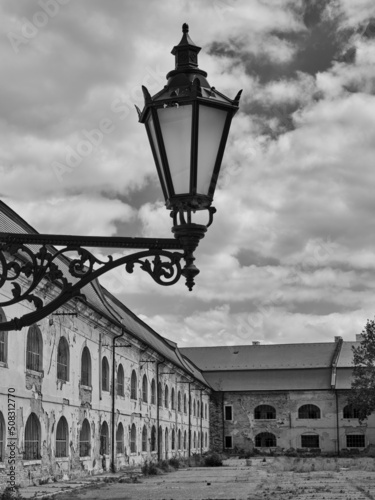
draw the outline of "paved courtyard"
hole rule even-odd
[[[247,465],[245,460],[228,460],[223,468],[193,468],[183,469],[163,475],[142,478],[140,483],[129,484],[123,483],[104,483],[83,489],[60,494],[56,498],[60,500],[72,500],[76,499],[95,500],[103,499],[134,500],[207,500],[211,499],[262,500],[339,500],[375,500],[375,484],[374,459],[369,459],[364,463],[350,461],[338,463],[334,460],[322,463],[317,459],[308,459],[301,461],[295,466],[293,460],[268,459],[266,463],[259,459],[251,459],[251,465]],[[296,470],[283,470],[290,468],[290,464]]]

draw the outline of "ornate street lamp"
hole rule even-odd
[[[116,237],[92,237],[56,235],[0,233],[0,288],[11,281],[13,298],[0,302],[1,307],[12,305],[26,300],[35,304],[36,311],[0,324],[0,330],[20,329],[24,326],[29,326],[50,314],[74,297],[78,296],[84,286],[108,271],[122,265],[131,274],[136,263],[160,285],[173,285],[183,275],[190,291],[194,285],[194,278],[199,272],[194,263],[194,252],[212,221],[215,209],[211,206],[232,118],[238,109],[241,90],[233,101],[209,85],[206,78],[207,73],[198,68],[197,55],[201,49],[193,43],[188,34],[188,25],[184,23],[182,40],[172,51],[176,61],[176,69],[168,73],[166,86],[152,97],[146,88],[142,87],[145,99],[143,112],[137,108],[140,122],[145,124],[167,208],[172,211],[174,239],[168,239]],[[147,249],[114,260],[111,255],[106,262],[98,259],[84,247],[129,248]],[[47,305],[36,291],[42,280],[53,283],[60,292]],[[204,225],[192,222],[193,213],[201,210],[208,210],[208,224]],[[75,252],[77,257],[69,260],[66,255]],[[186,265],[180,266],[183,258]],[[64,247],[58,251],[55,246]],[[153,257],[152,263],[147,257]]]

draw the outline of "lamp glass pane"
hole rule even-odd
[[[197,193],[207,195],[209,188],[219,148],[228,111],[207,106],[199,105],[199,122],[198,145],[197,185]]]
[[[158,163],[162,178],[161,181],[162,181],[167,192],[168,192],[168,187],[166,183],[163,166],[161,161],[161,157],[158,143],[156,139],[156,135],[155,128],[153,120],[151,113],[150,112],[148,122],[154,148],[155,148]]]
[[[191,144],[192,110],[192,105],[178,106],[163,108],[157,110],[170,172],[174,188],[175,194],[185,194],[190,192],[190,166]]]

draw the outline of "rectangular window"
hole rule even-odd
[[[232,436],[225,436],[225,448],[230,448],[234,447],[232,445]]]
[[[346,436],[347,444],[347,448],[364,448],[365,446],[365,436],[363,435],[348,435]]]
[[[317,435],[304,435],[302,436],[301,437],[301,447],[306,448],[319,448],[319,436]]]
[[[0,333],[0,362],[6,362],[6,357],[5,352],[6,354],[5,343],[5,333],[6,332],[2,331]],[[1,322],[1,318],[0,316],[0,320]]]
[[[232,406],[226,405],[224,408],[224,413],[225,417],[224,417],[226,421],[231,421],[233,419],[232,416]]]

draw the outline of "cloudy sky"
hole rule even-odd
[[[142,83],[153,95],[166,84],[165,74],[175,66],[171,50],[181,39],[181,24],[188,22],[192,40],[202,48],[198,66],[208,72],[208,83],[232,98],[243,87],[241,109],[233,121],[214,204],[217,209],[215,220],[195,255],[201,272],[191,293],[182,282],[170,288],[157,286],[141,269],[129,276],[121,269],[100,281],[153,328],[182,346],[247,344],[256,339],[263,343],[330,342],[337,334],[350,341],[375,314],[375,0],[131,0],[2,0],[0,4],[0,133],[0,197],[40,232],[47,233],[170,237],[171,220],[163,201],[144,127],[138,123],[134,105],[143,106]],[[90,149],[81,146],[90,134]],[[101,135],[91,131],[102,127]]]

